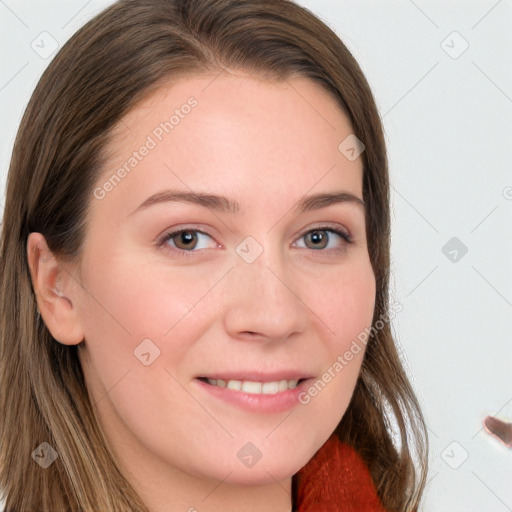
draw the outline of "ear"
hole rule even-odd
[[[77,286],[76,278],[63,266],[49,249],[42,234],[33,232],[29,234],[27,241],[27,257],[34,290],[39,310],[45,324],[54,338],[62,344],[71,345],[78,345],[84,338],[83,332],[76,307],[73,300],[73,292]]]

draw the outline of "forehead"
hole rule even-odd
[[[285,201],[285,195],[295,200],[310,191],[340,188],[361,196],[362,176],[362,158],[351,161],[339,150],[340,143],[353,133],[350,122],[333,97],[319,85],[307,79],[297,78],[271,82],[257,77],[225,72],[220,74],[184,77],[160,88],[137,105],[116,126],[106,152],[107,163],[99,183],[103,183],[124,167],[123,177],[108,195],[108,201],[121,200],[120,208],[135,208],[142,199],[164,188],[181,188],[201,192],[212,192],[236,197],[240,203],[253,202],[255,197]]]

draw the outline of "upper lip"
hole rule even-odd
[[[253,371],[238,371],[213,372],[206,375],[201,375],[197,377],[206,378],[216,380],[221,379],[226,381],[233,380],[260,382],[272,382],[284,380],[301,380],[310,378],[313,376],[307,372],[292,370],[284,370],[271,372]]]

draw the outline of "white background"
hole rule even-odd
[[[421,510],[435,512],[512,512],[512,453],[482,431],[481,424],[484,415],[494,413],[512,420],[512,188],[512,0],[446,1],[419,0],[299,1],[302,5],[311,9],[336,31],[358,60],[373,90],[384,121],[389,152],[392,189],[393,225],[392,247],[393,297],[404,306],[393,326],[427,418],[431,443],[431,467],[427,493]],[[111,2],[96,0],[48,1],[0,0],[0,103],[1,125],[0,140],[1,204],[3,210],[4,186],[14,137],[29,96],[53,55],[43,60],[30,45],[45,30],[61,45],[82,25]],[[441,251],[447,242],[457,236],[456,248],[458,261],[452,261]],[[461,244],[468,248],[462,259]]]

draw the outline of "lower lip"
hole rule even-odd
[[[300,394],[308,385],[311,379],[307,379],[303,381],[295,388],[273,394],[256,394],[233,390],[210,384],[196,378],[194,381],[198,383],[206,392],[228,403],[249,411],[267,413],[276,413],[288,410],[300,403],[298,398]]]

